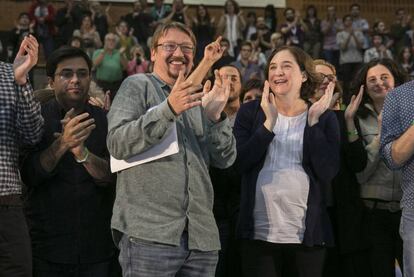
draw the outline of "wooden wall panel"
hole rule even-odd
[[[371,24],[376,20],[380,19],[385,21],[388,25],[392,23],[394,19],[394,12],[398,7],[403,7],[414,16],[414,0],[360,0],[356,1],[340,0],[286,0],[286,6],[301,10],[302,15],[304,14],[306,6],[312,4],[316,6],[318,10],[319,17],[324,19],[326,8],[330,5],[336,5],[338,16],[342,17],[344,15],[349,12],[349,7],[353,2],[357,2],[361,5],[363,17],[367,18]],[[0,0],[0,10],[3,14],[0,17],[0,31],[10,30],[14,25],[15,20],[20,12],[27,11],[31,3],[31,0]],[[115,20],[119,19],[120,16],[127,13],[131,7],[131,3],[124,3],[114,2],[112,5],[112,14]],[[218,17],[222,14],[223,7],[209,7],[210,13]],[[261,8],[256,9],[250,8],[245,8],[244,11],[245,15],[249,10],[255,10],[258,15],[263,15],[263,9]],[[280,22],[283,21],[283,9],[277,9],[277,14]],[[51,1],[57,9],[62,6],[62,1]],[[194,12],[194,5],[189,9],[190,13]],[[103,5],[107,5],[106,1]]]

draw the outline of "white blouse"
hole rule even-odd
[[[301,243],[305,230],[305,219],[307,207],[307,202],[309,190],[309,178],[302,166],[303,152],[303,137],[307,119],[307,111],[297,116],[289,117],[279,114],[274,129],[275,136],[268,148],[264,164],[259,174],[256,185],[256,192],[254,212],[255,230],[254,238],[275,243]]]

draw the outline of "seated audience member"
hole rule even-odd
[[[154,4],[151,9],[150,13],[154,21],[152,25],[153,25],[155,29],[159,24],[162,24],[164,18],[166,18],[171,12],[171,5],[166,4],[165,5],[164,0],[154,0]]]
[[[318,277],[322,276],[326,247],[333,246],[332,228],[329,222],[324,192],[338,172],[339,166],[339,129],[337,120],[334,114],[329,108],[335,84],[329,85],[325,94],[309,107],[308,100],[314,94],[320,79],[314,68],[312,58],[298,47],[284,46],[275,50],[269,58],[266,70],[266,79],[261,100],[255,100],[241,106],[237,115],[234,127],[237,150],[236,166],[242,175],[240,213],[236,236],[241,240],[242,270],[244,276],[263,276],[276,277],[307,276]]]
[[[184,6],[184,4],[183,0],[173,0],[172,7],[170,14],[163,19],[162,20],[163,23],[174,22],[179,22],[188,26],[192,26],[189,18],[187,12],[188,7]]]
[[[70,40],[68,42],[68,46],[74,47],[77,48],[83,49],[83,40],[79,37],[75,37],[77,36],[70,38]]]
[[[93,63],[96,70],[96,79],[98,86],[102,88],[104,92],[110,90],[111,94],[111,101],[114,98],[122,82],[123,78],[123,71],[126,70],[128,62],[122,53],[116,47],[119,38],[113,33],[108,33],[105,37],[104,45],[103,49],[99,49],[94,52],[93,57]]]
[[[255,38],[251,37],[251,41],[257,40],[258,45],[261,49],[263,53],[264,52],[269,49],[271,48],[271,34],[270,30],[265,21],[264,17],[258,17],[257,20],[256,28],[257,28],[256,36]]]
[[[283,45],[284,45],[284,41],[282,33],[276,32],[272,34],[270,39],[271,45],[271,49],[268,49],[265,53],[266,60],[269,57],[273,51],[274,50],[279,47]]]
[[[197,64],[202,59],[204,52],[203,52],[206,45],[213,41],[215,33],[215,18],[210,16],[207,6],[201,4],[196,7],[196,16],[192,18],[191,23],[191,27],[197,40],[196,55],[195,59]]]
[[[44,54],[47,59],[50,54],[54,49],[54,37],[56,33],[56,29],[54,24],[55,16],[56,11],[52,3],[48,3],[50,0],[34,0],[32,4],[29,9],[30,20],[34,22],[34,30],[39,43],[41,43],[43,47]]]
[[[220,17],[217,28],[217,35],[221,35],[229,41],[229,53],[233,56],[237,56],[240,45],[239,44],[243,39],[243,30],[245,29],[246,23],[242,14],[238,3],[234,0],[227,0],[224,5],[224,14]]]
[[[410,48],[411,47],[403,47],[397,57],[397,61],[402,68],[409,74],[410,78],[413,79],[414,75],[414,59],[413,54]]]
[[[266,65],[266,57],[263,51],[263,49],[260,45],[260,41],[261,39],[259,38],[257,33],[252,35],[252,39],[253,39],[251,42],[252,47],[252,51],[250,57],[250,62],[255,64],[263,71]],[[240,56],[239,54],[238,60],[240,60]]]
[[[372,37],[372,47],[366,50],[364,54],[364,63],[367,63],[375,59],[379,59],[386,58],[393,59],[392,54],[390,50],[384,45],[383,41],[383,37],[379,34],[373,34]]]
[[[254,78],[258,79],[262,79],[262,71],[259,66],[255,63],[251,61],[251,57],[253,49],[252,43],[250,42],[244,42],[241,44],[240,59],[232,63],[231,64],[237,67],[241,73],[242,77],[242,82],[243,84],[249,80]]]
[[[322,46],[321,48],[322,39],[321,22],[317,14],[317,8],[313,5],[309,5],[306,10],[306,14],[303,21],[306,26],[307,30],[304,35],[304,43],[303,45],[304,49],[312,58],[317,59],[320,57]]]
[[[59,47],[63,45],[67,45],[69,40],[73,35],[74,30],[79,29],[81,24],[84,13],[83,9],[80,7],[79,3],[74,0],[65,0],[63,7],[57,10],[55,18],[55,24],[57,28],[57,35],[56,39],[57,47]]]
[[[230,55],[229,49],[230,45],[229,41],[225,38],[222,38],[220,42],[220,45],[223,50],[223,54],[221,58],[212,66],[212,69],[213,71],[222,67],[230,64],[236,60],[234,56]]]
[[[131,49],[138,43],[136,38],[132,35],[132,32],[129,27],[127,22],[122,20],[117,24],[116,28],[116,32],[118,36],[118,40],[117,47],[120,51],[121,53],[125,55],[126,59],[129,60],[132,58],[131,53]]]
[[[384,44],[387,49],[391,51],[393,48],[394,41],[393,40],[392,36],[391,36],[389,31],[386,26],[385,22],[380,20],[380,21],[375,22],[373,26],[373,34],[377,34],[381,35],[382,39],[382,43]]]
[[[245,103],[256,100],[261,98],[263,90],[263,81],[258,79],[251,79],[244,84],[241,91],[240,97],[241,103]]]
[[[368,241],[371,245],[368,260],[373,276],[395,276],[395,259],[403,268],[402,253],[402,242],[399,232],[401,213],[400,203],[402,195],[400,172],[390,170],[380,156],[380,141],[382,112],[385,99],[394,88],[403,84],[408,80],[408,76],[397,63],[389,59],[380,59],[364,64],[357,73],[353,85],[353,92],[359,89],[362,96],[361,104],[357,105],[357,111],[354,115],[360,125],[360,132],[353,129],[347,130],[355,135],[359,133],[363,141],[364,148],[354,149],[354,151],[366,152],[368,158],[366,166],[363,171],[357,174],[358,181],[361,185],[360,196],[364,204],[369,211],[369,216],[366,221],[368,232]]]
[[[111,235],[110,226],[114,196],[114,178],[110,171],[108,150],[106,146],[107,124],[106,114],[102,109],[88,104],[88,92],[91,75],[92,62],[86,53],[81,49],[69,47],[62,47],[51,54],[47,62],[46,69],[50,85],[56,97],[42,104],[42,114],[45,120],[45,129],[41,142],[29,152],[24,161],[21,172],[22,179],[28,189],[26,211],[32,241],[33,257],[33,277],[54,276],[83,276],[90,275],[104,277],[109,277],[111,263],[114,258],[114,246]]]
[[[99,34],[96,30],[95,26],[94,26],[90,15],[84,15],[80,28],[74,31],[73,34],[74,37],[80,37],[82,40],[83,49],[91,58],[95,50],[102,47],[102,42]]]
[[[305,32],[307,32],[307,26],[303,21],[300,16],[300,12],[291,8],[286,8],[284,11],[285,22],[281,24],[280,31],[284,37],[286,45],[296,46],[302,48],[303,47]]]
[[[21,13],[20,13],[15,27],[10,31],[8,49],[12,50],[7,53],[11,55],[7,58],[11,61],[13,61],[16,56],[17,53],[24,38],[29,35],[33,35],[35,34],[34,29],[34,25],[30,21],[29,14],[25,12]]]
[[[264,17],[266,24],[268,27],[271,33],[273,33],[277,31],[277,25],[278,21],[277,16],[274,5],[272,4],[268,4],[264,9]]]
[[[411,22],[411,17],[406,11],[404,8],[398,8],[395,12],[395,20],[391,26],[390,28],[390,32],[392,36],[394,42],[393,47],[393,53],[399,53],[399,52],[406,44],[406,31],[409,30],[410,20]]]
[[[257,32],[256,24],[257,22],[257,16],[255,12],[253,11],[247,13],[246,22],[246,26],[243,32],[244,40],[251,40],[251,36]]]
[[[352,21],[353,29],[362,33],[364,38],[364,41],[362,45],[362,49],[364,50],[368,49],[369,45],[369,24],[367,20],[361,16],[361,7],[358,3],[354,3],[350,5],[349,10],[350,15],[352,19]]]
[[[323,34],[323,55],[325,60],[330,63],[336,67],[340,66],[339,65],[339,47],[336,40],[337,33],[342,30],[343,26],[342,24],[342,20],[336,16],[336,10],[335,6],[331,5],[327,7],[327,14],[326,18],[321,23],[321,30]]]
[[[105,35],[108,33],[108,29],[109,25],[112,21],[110,14],[110,5],[107,5],[107,6],[104,12],[102,5],[97,1],[93,0],[94,1],[90,1],[90,7],[91,17],[93,24],[95,27],[100,37],[101,41],[104,40]]]
[[[129,62],[128,61],[127,71],[127,75],[131,75],[139,73],[146,73],[148,72],[149,62],[146,58],[142,47],[138,45],[135,45],[131,50],[131,58]]]
[[[351,15],[344,15],[343,20],[344,30],[337,33],[336,40],[340,50],[339,65],[340,63],[340,79],[343,83],[344,89],[344,102],[348,104],[350,96],[349,85],[359,67],[363,61],[363,57],[362,53],[364,40],[364,37],[362,32],[354,28],[352,24],[352,19]]]
[[[121,19],[127,22],[129,27],[133,30],[133,35],[142,46],[146,45],[147,40],[152,34],[153,29],[152,24],[154,20],[150,14],[146,12],[141,3],[142,2],[138,0],[133,3],[133,7],[130,13],[126,15],[121,17]]]

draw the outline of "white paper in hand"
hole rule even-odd
[[[174,122],[171,126],[166,132],[163,139],[157,144],[153,146],[144,152],[134,156],[126,160],[118,160],[111,156],[110,159],[110,164],[112,173],[116,172],[132,167],[155,160],[178,153],[179,149],[177,135],[176,123]]]

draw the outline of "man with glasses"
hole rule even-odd
[[[235,144],[228,118],[223,111],[230,93],[230,83],[218,77],[212,89],[206,84],[205,93],[201,92],[201,82],[210,68],[222,55],[223,51],[220,46],[220,38],[206,47],[203,59],[190,77],[186,78],[192,69],[195,50],[195,37],[189,28],[181,23],[174,22],[160,26],[154,34],[151,50],[151,59],[154,64],[153,74],[136,74],[126,79],[121,86],[108,114],[109,129],[107,142],[110,153],[117,159],[126,159],[149,150],[161,142],[170,129],[176,127],[178,138],[179,152],[175,154],[120,171],[117,180],[117,191],[112,220],[112,226],[115,239],[120,248],[120,261],[123,271],[124,277],[135,276],[214,276],[220,244],[217,228],[212,211],[213,199],[213,191],[208,171],[210,164],[222,169],[229,166],[235,161]]]
[[[115,248],[111,239],[110,224],[114,194],[114,184],[108,161],[109,155],[106,147],[107,123],[106,114],[102,109],[88,104],[88,92],[91,79],[91,60],[83,50],[71,47],[62,47],[51,54],[47,62],[46,69],[50,87],[54,90],[55,97],[42,105],[42,114],[45,119],[45,131],[41,141],[27,156],[23,163],[22,178],[28,189],[28,195],[26,211],[32,241],[34,277],[87,276],[108,277]]]
[[[27,277],[31,276],[32,264],[30,242],[27,226],[23,211],[23,203],[21,198],[22,190],[18,167],[20,146],[25,145],[34,145],[41,139],[43,120],[40,111],[40,105],[34,101],[32,88],[27,77],[30,70],[36,65],[38,58],[38,42],[31,34],[23,39],[13,65],[0,62],[0,145],[0,276]]]

